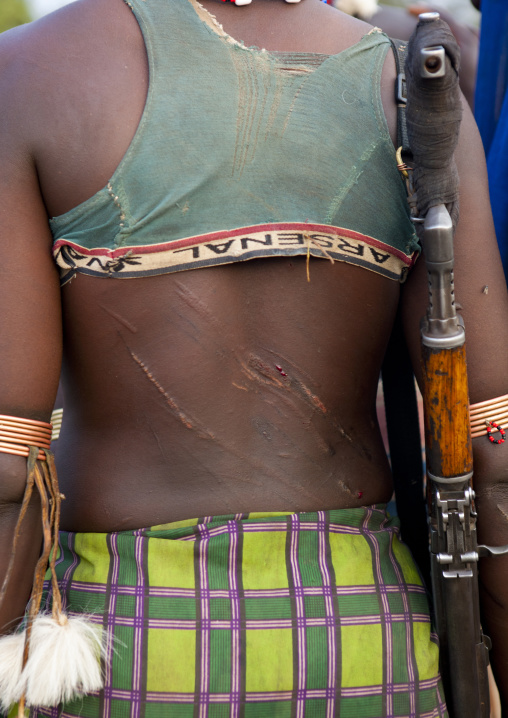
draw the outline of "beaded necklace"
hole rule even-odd
[[[252,0],[221,0],[224,2],[230,1],[231,2],[238,6],[242,6],[246,5],[251,4]],[[302,0],[285,0],[286,2],[291,3],[297,3],[301,1]],[[327,2],[327,0],[322,0],[323,2]]]

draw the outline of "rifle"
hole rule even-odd
[[[413,180],[416,193],[417,222],[423,222],[422,242],[429,282],[429,307],[421,329],[428,501],[432,586],[436,626],[441,646],[440,661],[449,713],[456,718],[488,718],[490,712],[487,668],[490,642],[481,629],[478,582],[478,556],[506,553],[508,546],[495,549],[477,546],[475,496],[472,486],[473,466],[470,426],[464,325],[455,308],[453,270],[453,236],[458,214],[458,183],[453,158],[460,122],[460,94],[458,88],[458,49],[448,27],[435,12],[421,15],[419,23],[410,41],[406,65],[408,134],[415,164]],[[430,130],[433,136],[429,144],[424,141]]]
[[[472,450],[469,426],[468,395],[464,328],[453,307],[453,280],[449,280],[450,291],[446,293],[444,278],[451,273],[453,231],[450,216],[443,204],[432,208],[426,215],[423,243],[433,299],[428,316],[422,327],[422,347],[424,374],[424,396],[432,586],[436,621],[441,648],[441,670],[451,714],[461,718],[489,718],[489,698],[487,669],[489,641],[481,630],[477,567],[479,555],[476,533],[476,516],[472,483]]]

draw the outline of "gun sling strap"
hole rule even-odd
[[[430,556],[426,539],[428,532],[426,509],[424,495],[422,449],[419,425],[418,406],[412,365],[403,332],[401,318],[398,312],[384,359],[381,374],[382,378],[388,438],[397,509],[401,525],[401,535],[410,549],[421,572],[428,590],[430,590]],[[397,107],[397,142],[405,159],[411,157],[406,122],[406,85],[404,67],[407,51],[407,43],[391,39],[396,66],[395,98]]]

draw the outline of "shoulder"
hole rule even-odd
[[[4,70],[27,63],[40,65],[49,58],[57,59],[66,46],[72,39],[72,28],[78,22],[83,22],[97,0],[78,0],[38,20],[19,26],[0,34],[0,68]]]
[[[123,0],[77,0],[37,20],[0,34],[0,67],[25,66],[49,73],[58,65],[61,71],[72,65],[73,59],[87,52],[91,54],[99,43],[103,42],[105,32],[111,33],[113,28],[118,27],[118,32],[124,31],[121,21],[122,17],[133,15]]]
[[[78,0],[38,20],[0,34],[0,132],[10,131],[40,140],[42,133],[50,131],[58,117],[69,113],[81,95],[91,91],[99,76],[106,76],[111,54],[117,48],[124,47],[126,52],[132,51],[133,39],[137,40],[137,25],[130,10],[123,0]]]
[[[330,5],[319,2],[314,8],[314,13],[317,20],[320,34],[324,41],[328,41],[330,45],[334,43],[338,46],[336,52],[348,46],[356,43],[374,30],[374,25],[364,20],[352,16],[341,10]]]
[[[22,130],[23,124],[23,117],[29,123],[31,115],[31,95],[36,86],[33,78],[34,74],[34,64],[37,60],[37,49],[33,40],[33,30],[30,23],[13,29],[0,34],[0,156],[3,163],[12,152],[17,154],[22,137],[26,133]]]
[[[36,73],[39,79],[55,77],[55,70],[60,78],[68,71],[73,71],[83,59],[92,60],[95,53],[109,41],[114,44],[121,41],[127,45],[137,34],[137,25],[132,12],[124,0],[76,0],[44,17],[0,34],[0,70],[14,72],[19,83],[31,79]],[[18,74],[21,68],[26,74]]]
[[[23,128],[28,128],[37,105],[47,93],[49,86],[58,82],[59,75],[65,72],[72,39],[73,16],[82,15],[89,0],[78,1],[41,19],[12,29],[0,35],[0,106],[2,110],[0,114],[0,131],[5,131],[5,123],[14,118],[24,117]]]

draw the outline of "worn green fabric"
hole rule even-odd
[[[154,259],[158,244],[179,252],[161,268],[150,265],[140,269],[146,274],[192,268],[200,247],[205,254],[201,266],[262,256],[302,254],[325,257],[320,245],[338,259],[381,272],[392,279],[403,279],[419,248],[408,213],[404,186],[397,169],[394,148],[389,136],[380,98],[380,76],[390,42],[376,29],[339,54],[331,56],[305,53],[277,53],[246,47],[231,39],[194,0],[132,0],[131,5],[145,37],[151,80],[145,110],[133,142],[107,186],[72,211],[51,220],[57,258],[65,270],[85,250],[93,250],[79,266],[81,271],[100,274],[108,257],[107,276],[133,277],[149,254]],[[219,232],[219,239],[231,240],[230,231],[247,227],[247,231],[234,236],[236,245],[216,244],[206,254],[203,244],[217,241],[208,235]],[[335,245],[321,235],[329,228],[340,228],[361,236],[341,234]],[[266,240],[267,227],[285,231],[287,235]],[[240,241],[261,226],[261,235],[251,239],[247,249]],[[387,255],[396,255],[399,266],[386,272]],[[307,242],[301,235],[306,226],[318,237]],[[197,244],[183,243],[183,239],[203,237]]]
[[[134,531],[104,534],[78,534],[62,532],[57,572],[67,610],[87,613],[114,636],[108,647],[109,664],[105,668],[105,689],[54,709],[33,710],[31,717],[146,718],[329,718],[336,715],[345,718],[435,718],[447,716],[438,670],[438,649],[432,632],[425,591],[408,550],[399,540],[397,522],[388,517],[383,506],[295,514],[263,513],[202,518]]]

